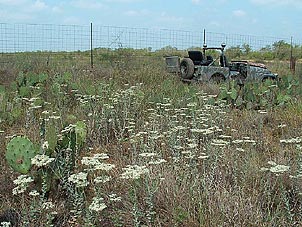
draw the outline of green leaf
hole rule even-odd
[[[19,93],[21,97],[25,97],[29,98],[31,93],[31,92],[30,88],[26,86],[23,86],[19,88]]]
[[[25,174],[29,171],[32,165],[31,162],[31,158],[32,158],[36,155],[37,151],[35,148],[34,144],[27,138],[21,137],[15,137],[8,143],[5,157],[9,165],[16,171],[20,173]]]
[[[236,100],[238,94],[236,89],[234,87],[233,89],[232,87],[230,96],[232,100]]]
[[[39,82],[42,83],[46,82],[48,78],[48,75],[46,74],[39,74]]]
[[[79,120],[76,124],[75,128],[76,138],[77,138],[76,141],[77,144],[81,145],[85,142],[87,133],[87,127],[85,123],[86,122],[80,121]]]
[[[5,90],[6,90],[4,85],[0,85],[0,94],[5,94]]]
[[[227,99],[228,98],[228,94],[226,90],[224,89],[222,90],[221,90],[219,95],[218,98],[224,100],[222,99]]]
[[[46,130],[45,138],[49,145],[48,150],[48,151],[52,153],[55,149],[57,145],[57,142],[58,138],[56,128],[54,124],[49,124],[51,125],[47,125]]]

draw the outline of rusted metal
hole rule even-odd
[[[166,62],[166,68],[167,72],[172,73],[179,73],[180,71],[180,58],[177,56],[170,56],[165,58]]]
[[[220,81],[230,79],[235,79],[240,78],[240,80],[258,80],[262,81],[269,78],[272,79],[276,79],[278,75],[271,72],[264,64],[247,61],[234,61],[229,64],[226,57],[224,54],[225,44],[222,44],[221,47],[208,47],[204,43],[203,52],[199,51],[189,51],[189,56],[181,60],[178,56],[172,56],[166,58],[166,63],[168,72],[179,73],[182,80],[187,82],[188,80],[204,82],[202,81]],[[219,65],[213,63],[218,59],[214,60],[211,56],[207,56],[204,54],[208,49],[221,50]]]

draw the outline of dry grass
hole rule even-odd
[[[71,70],[71,77],[67,89],[77,89],[79,95],[99,95],[99,99],[91,99],[83,106],[75,96],[62,88],[67,94],[61,95],[52,91],[57,75],[49,71],[50,80],[45,85],[44,96],[51,105],[43,108],[58,113],[61,117],[57,126],[61,131],[71,113],[79,120],[84,120],[88,128],[87,141],[76,156],[77,167],[61,174],[41,202],[52,201],[57,214],[52,214],[54,226],[211,226],[302,226],[301,207],[301,178],[297,177],[301,168],[301,151],[298,144],[282,144],[279,140],[301,137],[302,114],[300,101],[285,108],[276,108],[264,114],[254,110],[243,110],[231,109],[223,105],[208,105],[207,94],[217,94],[219,88],[215,85],[185,85],[176,78],[166,74],[161,68],[146,64],[141,68],[128,68],[131,63],[127,62],[122,67],[109,69],[99,68],[92,70],[81,69]],[[0,150],[0,183],[0,214],[9,209],[16,209],[20,214],[22,219],[20,225],[25,226],[26,217],[30,217],[28,226],[47,226],[47,219],[50,212],[36,207],[36,216],[32,215],[30,208],[33,204],[33,198],[27,194],[32,189],[42,190],[38,182],[32,183],[26,193],[14,196],[11,191],[15,186],[12,182],[19,174],[13,172],[6,162],[4,157],[7,144],[11,135],[15,134],[28,136],[35,144],[40,144],[40,119],[42,110],[37,110],[28,118],[25,111],[13,121],[9,122],[3,119],[0,124]],[[85,157],[90,157],[100,153],[106,153],[109,157],[104,163],[116,165],[112,171],[90,171],[80,162]],[[149,172],[138,179],[120,179],[126,165],[148,166]],[[70,175],[82,171],[87,172],[89,185],[81,190],[74,187],[67,179]],[[102,211],[95,213],[88,211],[92,198],[97,195],[103,197],[107,207]],[[289,171],[277,174],[271,171],[261,171],[262,167],[270,168],[269,160],[279,165],[291,166]],[[138,154],[155,152],[159,158],[153,160],[163,159],[167,162],[157,165],[147,164],[150,160]],[[103,185],[94,183],[95,177],[109,175],[112,179]],[[121,201],[113,202],[108,196],[113,193],[121,197]],[[67,151],[57,149],[55,159]],[[33,168],[28,174],[34,177],[39,170]],[[203,132],[195,133],[191,129],[213,131],[209,133]],[[78,207],[82,212],[77,215],[71,212]]]

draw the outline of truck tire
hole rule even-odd
[[[193,78],[194,70],[194,65],[193,61],[189,58],[185,58],[181,61],[180,66],[180,75],[182,79],[191,79]]]

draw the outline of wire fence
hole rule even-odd
[[[286,43],[301,46],[302,41],[291,37],[272,37],[232,34],[218,33],[207,31],[204,41],[204,31],[192,31],[159,29],[135,28],[94,25],[64,25],[42,24],[16,24],[0,23],[0,63],[6,63],[10,61],[12,57],[21,53],[34,54],[43,54],[47,53],[48,58],[55,55],[68,56],[60,60],[65,60],[76,59],[76,55],[82,52],[91,52],[90,59],[91,64],[93,57],[97,57],[98,52],[94,50],[103,50],[111,51],[123,49],[129,49],[142,50],[147,53],[154,52],[167,48],[178,50],[185,50],[196,47],[201,47],[206,40],[208,46],[219,46],[223,43],[227,44],[227,48],[234,47],[240,47],[245,43],[253,50],[260,50],[263,48],[272,46],[275,43],[282,40]]]

